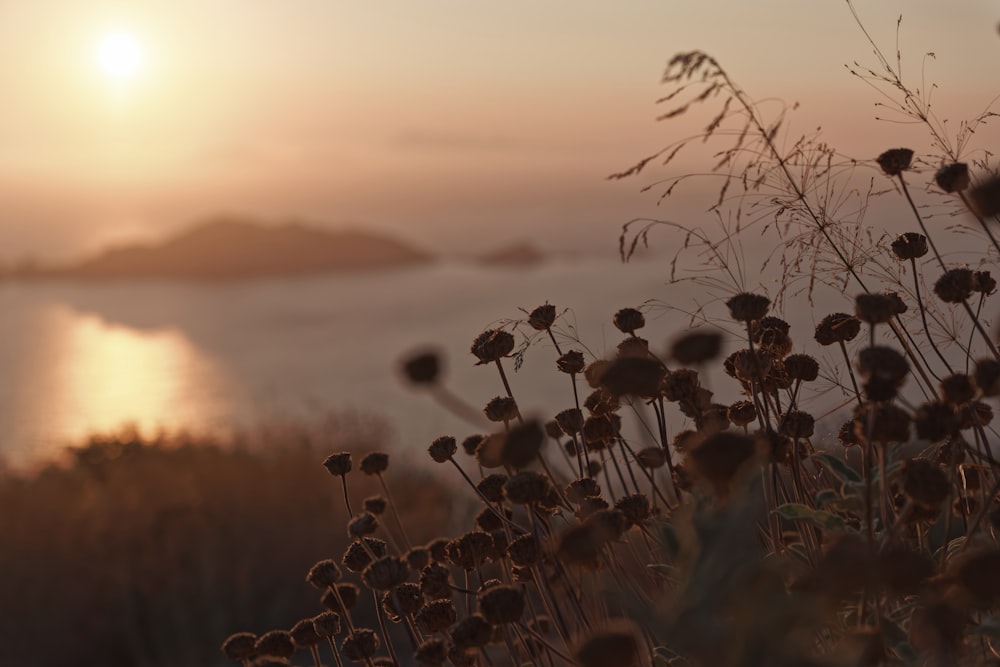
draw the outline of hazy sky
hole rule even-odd
[[[227,212],[277,219],[292,216],[397,231],[421,243],[462,250],[531,236],[548,248],[612,247],[621,221],[654,211],[654,197],[637,193],[644,181],[605,182],[603,178],[674,138],[678,128],[654,121],[663,65],[675,52],[700,48],[715,55],[752,95],[802,103],[794,124],[803,132],[822,124],[827,137],[846,152],[866,159],[897,143],[926,149],[925,135],[918,128],[874,122],[875,93],[843,69],[850,60],[875,61],[844,0],[474,0],[183,0],[135,2],[0,0],[0,257],[63,256],[131,238],[154,238],[212,213]],[[944,118],[973,116],[1000,91],[1000,6],[991,0],[856,0],[856,7],[875,38],[892,54],[899,13],[905,74],[918,86],[924,52],[938,54],[925,68]],[[101,40],[113,32],[132,36],[142,59],[133,77],[115,78],[97,63]]]

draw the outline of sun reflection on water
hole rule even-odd
[[[210,430],[226,413],[221,371],[212,361],[204,357],[179,331],[171,329],[144,331],[104,321],[95,315],[79,313],[67,307],[54,305],[40,314],[44,322],[43,331],[35,346],[37,353],[19,364],[21,374],[30,373],[39,396],[24,396],[16,419],[23,427],[12,432],[20,441],[6,452],[9,462],[16,464],[23,457],[38,458],[40,448],[55,453],[67,444],[79,443],[89,434],[114,432],[127,425],[148,436],[162,429],[173,431],[184,428]]]

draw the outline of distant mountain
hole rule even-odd
[[[294,223],[268,227],[245,221],[224,219],[203,223],[157,245],[133,245],[109,249],[93,258],[62,268],[35,268],[19,277],[115,280],[166,279],[206,281],[233,280],[405,267],[431,261],[431,255],[396,240],[372,233],[353,230],[330,230]]]
[[[541,263],[545,258],[545,254],[535,246],[527,242],[521,242],[495,250],[479,256],[478,261],[482,264],[489,266],[526,267]]]

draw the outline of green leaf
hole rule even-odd
[[[818,492],[815,497],[815,504],[818,508],[822,508],[829,504],[835,504],[843,498],[835,491],[831,489],[825,489]]]
[[[810,457],[821,464],[839,479],[843,482],[849,482],[858,483],[862,481],[861,476],[855,471],[844,461],[830,454],[823,452],[819,452]]]

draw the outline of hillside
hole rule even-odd
[[[430,261],[431,255],[398,241],[375,234],[353,230],[330,230],[293,223],[276,226],[265,226],[238,220],[216,220],[199,225],[161,243],[153,245],[133,245],[109,249],[94,257],[66,267],[34,270],[29,277],[114,280],[154,279],[203,280],[237,280],[276,276],[287,276],[335,272],[345,272],[402,267]]]

